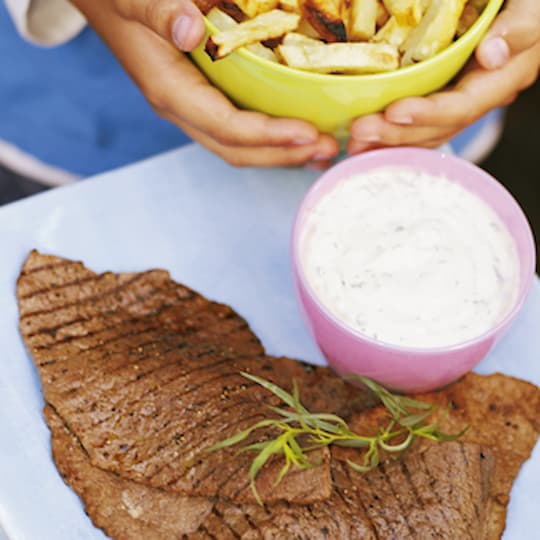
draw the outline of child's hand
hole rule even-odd
[[[218,90],[214,87],[179,49],[187,52],[197,46],[205,32],[201,14],[190,0],[72,0],[107,44],[142,91],[157,114],[173,123],[194,139],[235,166],[259,166],[300,165],[313,161],[324,163],[339,152],[338,143],[333,137],[319,133],[313,125],[301,120],[273,118],[260,113],[239,110]]]
[[[371,148],[400,145],[436,147],[449,140],[466,127],[476,121],[491,109],[510,104],[520,92],[535,82],[540,66],[540,0],[509,0],[490,30],[477,49],[475,57],[470,63],[457,83],[443,91],[424,98],[406,98],[391,104],[383,113],[370,115],[357,119],[351,127],[351,137],[348,147],[349,153],[357,153]]]

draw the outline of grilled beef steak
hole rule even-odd
[[[292,505],[280,503],[264,508],[252,504],[236,505],[210,498],[188,497],[145,486],[92,466],[80,443],[49,405],[44,412],[52,432],[54,458],[62,475],[81,497],[95,524],[117,539],[165,540],[170,538],[266,539],[339,540],[397,538],[461,538],[480,539],[485,537],[485,511],[489,494],[493,456],[476,445],[457,442],[431,446],[421,452],[410,452],[403,461],[388,463],[366,475],[352,472],[346,464],[336,461],[332,466],[334,490],[329,500],[309,505]]]
[[[276,488],[273,483],[282,464],[277,458],[260,472],[256,485],[266,505],[255,505],[247,477],[253,455],[230,449],[208,454],[207,448],[268,415],[267,404],[281,406],[277,397],[240,375],[241,370],[257,374],[289,390],[295,378],[304,404],[311,410],[338,413],[363,433],[380,413],[371,396],[347,384],[324,368],[310,366],[285,358],[269,358],[244,320],[228,307],[210,301],[170,279],[167,271],[155,270],[138,274],[94,274],[80,263],[32,252],[22,268],[17,287],[21,332],[39,372],[46,402],[45,413],[52,435],[54,459],[66,481],[80,495],[93,522],[117,539],[309,539],[464,538],[493,540],[502,535],[509,491],[521,464],[529,455],[539,434],[540,390],[529,383],[501,375],[485,377],[471,374],[445,390],[421,396],[423,400],[455,407],[443,428],[456,433],[469,423],[470,429],[459,442],[439,444],[419,440],[401,461],[388,461],[366,475],[352,471],[344,460],[357,457],[352,449],[335,448],[311,456],[321,464],[309,470],[291,470]],[[274,435],[270,431],[256,434],[257,439]]]

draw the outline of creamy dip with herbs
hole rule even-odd
[[[477,196],[448,179],[400,168],[381,168],[343,181],[319,201],[306,218],[304,234],[301,239],[301,264],[308,281],[320,301],[335,316],[363,334],[386,343],[411,347],[428,348],[453,345],[479,336],[501,321],[514,305],[519,289],[519,261],[515,242],[496,213]]]

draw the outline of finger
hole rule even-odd
[[[217,88],[212,86],[196,67],[185,58],[177,58],[177,69],[171,70],[165,93],[157,104],[157,108],[163,111],[168,111],[181,118],[192,126],[204,132],[225,146],[280,146],[293,144],[298,145],[310,144],[318,141],[319,133],[313,125],[305,121],[291,118],[274,118],[261,113],[237,109]]]
[[[137,21],[149,28],[166,40],[173,43],[182,51],[191,51],[200,43],[206,33],[202,14],[191,0],[114,0],[114,4],[119,14],[125,18]]]
[[[366,144],[353,140],[355,139],[350,139],[347,146],[347,152],[352,155],[363,153],[368,151],[392,147],[396,145],[377,143]],[[448,142],[455,134],[449,136],[445,135],[444,137],[432,139],[422,142],[415,143],[415,146],[426,148],[437,148]]]
[[[461,129],[477,120],[493,108],[507,105],[513,101],[519,92],[533,83],[537,76],[537,58],[540,58],[540,42],[534,48],[515,57],[503,68],[497,71],[487,71],[479,68],[466,74],[452,89],[434,94],[425,98],[407,98],[394,103],[387,108],[384,114],[387,121],[407,126],[444,126]]]
[[[349,142],[348,150],[356,153],[383,146],[402,146],[406,145],[423,146],[431,146],[433,141],[438,141],[451,138],[459,129],[443,125],[417,126],[408,126],[398,125],[387,121],[382,113],[368,116],[359,119],[352,124],[351,129],[351,139]]]
[[[533,46],[540,41],[540,2],[536,0],[510,0],[503,11],[499,14],[488,33],[482,41],[476,51],[476,57],[481,66],[487,69],[498,69],[508,62],[511,57]]]
[[[201,72],[181,53],[150,30],[126,20],[124,24],[116,24],[117,32],[119,28],[123,31],[121,36],[104,36],[107,41],[115,43],[115,53],[142,91],[152,106],[161,116],[170,113],[202,131],[226,146],[309,144],[317,141],[319,133],[313,125],[303,120],[291,119],[275,119],[259,113],[238,110],[218,89],[212,86]]]
[[[309,145],[297,146],[264,146],[256,147],[226,146],[211,138],[204,132],[185,123],[171,116],[167,118],[174,123],[192,138],[223,159],[233,166],[240,167],[252,166],[261,167],[284,166],[294,166],[303,165],[309,162],[318,162],[324,165],[337,155],[339,148],[334,138],[327,135],[321,135],[318,141]]]

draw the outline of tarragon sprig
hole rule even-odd
[[[455,440],[461,437],[468,428],[456,434],[447,434],[440,431],[440,424],[448,413],[448,410],[435,421],[429,424],[424,423],[436,411],[436,406],[404,396],[393,394],[377,383],[365,377],[354,375],[353,378],[358,380],[377,396],[389,413],[390,421],[374,435],[361,435],[351,431],[347,423],[337,415],[326,413],[311,413],[301,403],[297,383],[293,380],[293,392],[289,393],[273,383],[251,374],[242,372],[242,376],[262,386],[274,394],[290,408],[268,407],[278,417],[262,420],[250,427],[208,448],[210,452],[233,446],[243,441],[253,432],[259,429],[273,427],[280,432],[275,438],[254,443],[241,448],[242,452],[248,451],[257,452],[249,470],[249,476],[251,488],[257,501],[262,504],[255,485],[256,476],[272,455],[284,455],[285,462],[275,482],[277,486],[293,465],[303,470],[320,464],[310,461],[306,453],[331,445],[361,449],[364,453],[361,463],[346,460],[350,467],[356,471],[367,472],[378,466],[380,459],[380,450],[394,454],[402,454],[418,436],[439,442]]]

